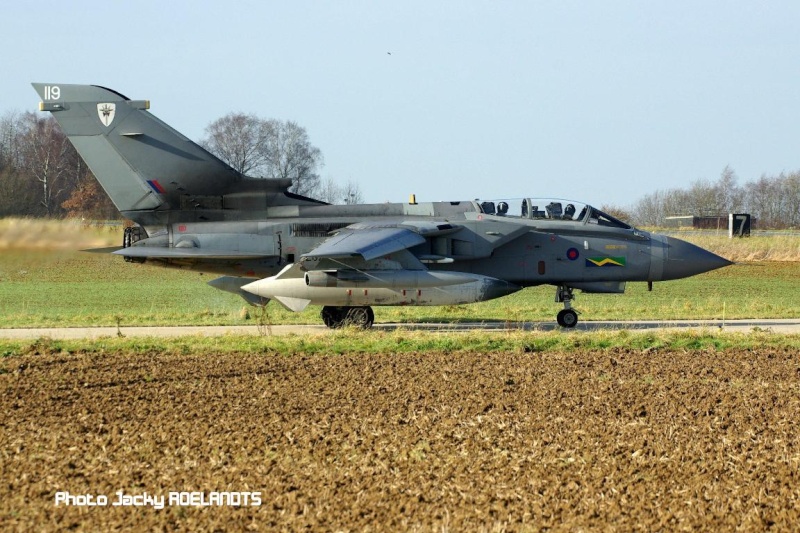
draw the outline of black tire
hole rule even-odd
[[[331,306],[324,306],[321,312],[321,317],[324,324],[331,329],[336,329],[342,327],[346,316],[347,308]]]
[[[348,307],[346,313],[343,324],[363,329],[370,329],[374,322],[374,314],[372,309],[368,305],[363,307]]]
[[[566,328],[573,328],[577,325],[578,321],[578,315],[574,310],[570,309],[564,309],[558,313],[557,317],[557,321],[560,326]]]

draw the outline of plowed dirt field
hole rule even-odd
[[[479,530],[793,530],[800,524],[800,358],[792,350],[765,349],[753,351],[596,351],[576,353],[362,354],[315,356],[263,354],[145,355],[31,354],[0,359],[0,522],[3,528],[38,530],[312,530],[316,531]],[[261,506],[218,506],[114,507],[118,492],[167,496],[172,491],[260,491]],[[106,508],[54,504],[58,492],[108,496]]]

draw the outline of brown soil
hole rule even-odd
[[[312,530],[316,531],[465,530],[792,530],[800,521],[800,358],[790,351],[534,353],[292,356],[253,354],[219,355],[33,355],[0,359],[0,524],[5,528],[40,530],[110,530],[116,528],[176,530]],[[107,496],[112,503],[117,491],[166,495],[171,491],[260,491],[263,505],[255,507],[88,508],[53,504],[56,491]]]

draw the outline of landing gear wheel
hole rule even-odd
[[[321,318],[326,326],[333,329],[337,329],[346,326],[352,326],[363,329],[368,329],[374,324],[374,314],[372,308],[367,306],[361,307],[353,307],[345,306],[341,307],[331,306],[324,306],[321,312]]]
[[[330,306],[324,306],[321,312],[321,317],[324,323],[328,328],[335,329],[341,327],[346,315],[347,308]]]
[[[564,309],[557,314],[557,321],[560,326],[566,328],[574,328],[578,321],[578,313],[572,309],[571,304],[572,300],[574,299],[573,288],[562,284],[556,287],[556,296],[555,301],[564,305]]]
[[[344,321],[344,325],[348,325],[363,329],[368,329],[374,324],[374,314],[371,307],[366,306],[364,307],[352,307],[348,308]]]
[[[575,327],[578,322],[578,318],[577,314],[574,310],[570,309],[563,309],[558,313],[557,317],[557,321],[560,326],[566,328],[571,328]]]

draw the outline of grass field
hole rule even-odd
[[[774,261],[790,261],[795,262],[800,261],[800,237],[796,234],[777,234],[766,236],[755,233],[749,238],[738,238],[732,239],[724,235],[713,235],[702,233],[694,233],[689,230],[670,234],[712,251],[717,254],[737,262]]]
[[[0,327],[151,325],[232,325],[257,323],[257,313],[236,296],[213,289],[205,284],[214,276],[127,263],[115,256],[77,252],[79,248],[111,245],[119,239],[120,229],[50,221],[1,221],[0,226]],[[578,295],[575,305],[584,320],[673,319],[800,318],[800,261],[782,261],[747,262],[688,279],[654,284],[654,292],[647,292],[645,283],[630,283],[625,295]],[[553,321],[560,305],[554,303],[554,289],[549,286],[529,289],[502,299],[470,305],[439,307],[375,307],[376,322],[517,321]],[[713,250],[725,246],[739,248],[723,255],[732,258],[791,258],[800,238],[787,236],[729,240],[725,237],[686,236],[686,240],[695,240]],[[289,313],[274,302],[268,306],[267,319],[272,323],[319,323],[319,308],[312,306],[301,314]]]

